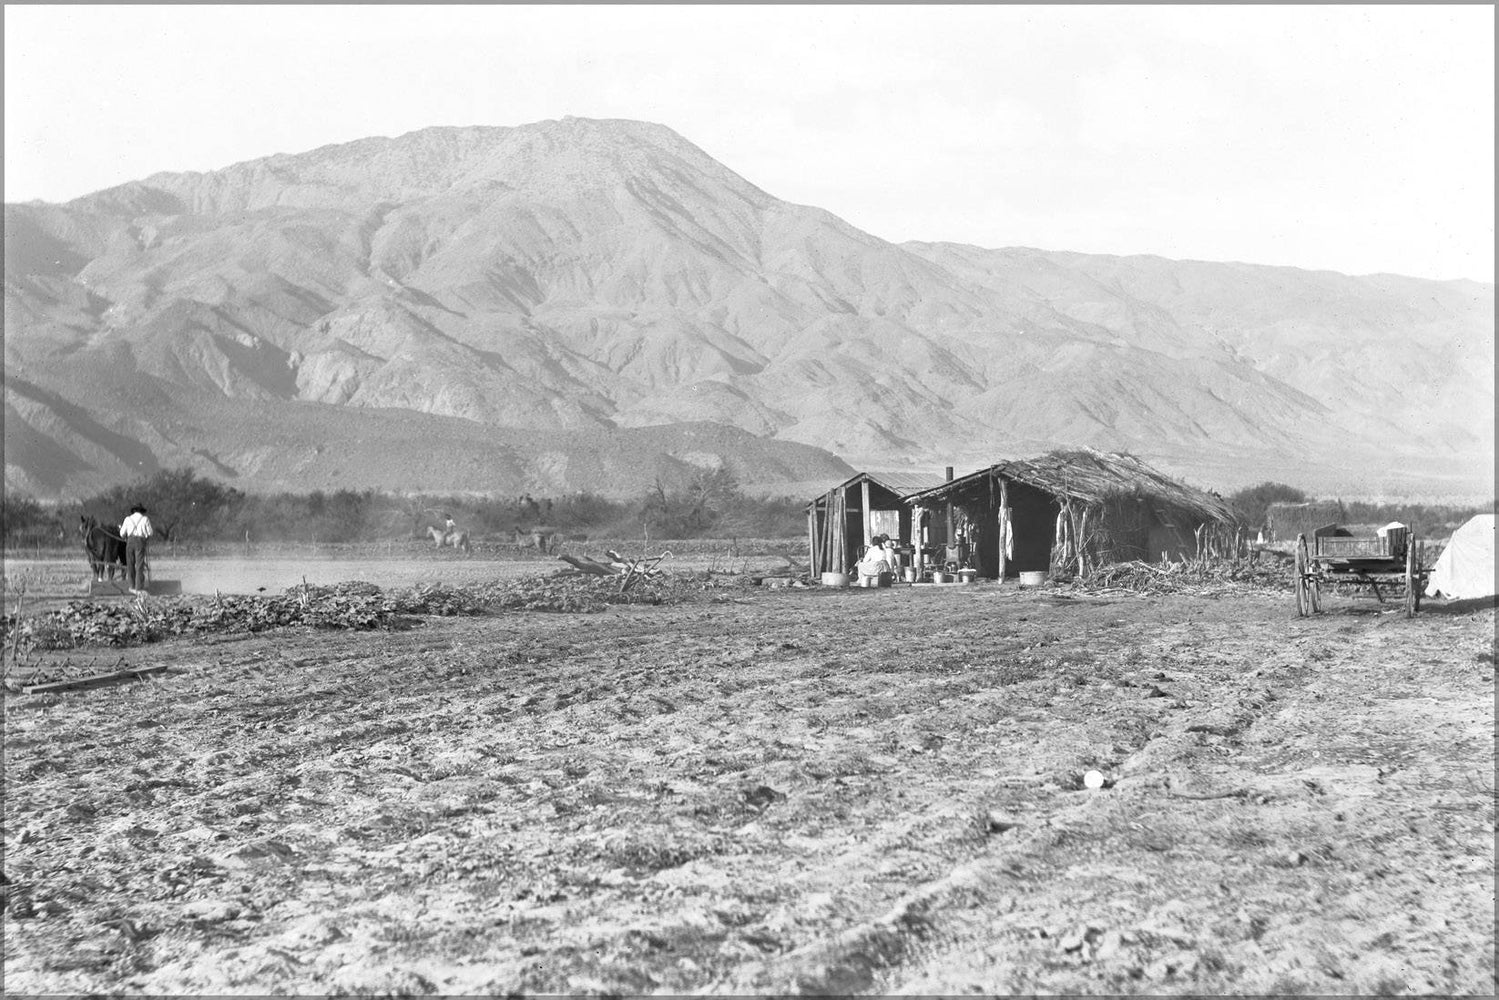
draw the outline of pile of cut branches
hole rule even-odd
[[[224,595],[159,598],[117,603],[74,601],[59,609],[35,615],[12,614],[0,619],[0,645],[8,642],[33,650],[73,649],[88,646],[127,646],[192,634],[252,632],[295,626],[345,630],[396,629],[418,615],[448,616],[480,614],[495,611],[598,612],[613,604],[665,604],[692,598],[691,590],[668,577],[646,577],[630,590],[622,591],[614,579],[583,575],[521,578],[452,588],[436,584],[386,591],[371,583],[355,581],[328,586],[299,584],[278,595]]]
[[[1149,594],[1177,593],[1202,595],[1227,591],[1237,587],[1286,591],[1294,586],[1292,575],[1287,566],[1277,561],[1230,560],[1151,563],[1137,560],[1100,566],[1085,577],[1069,582],[1071,587],[1093,593],[1118,592]]]

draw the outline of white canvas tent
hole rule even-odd
[[[1495,566],[1495,537],[1496,523],[1494,514],[1482,514],[1474,517],[1456,531],[1439,558],[1430,576],[1426,592],[1427,596],[1441,595],[1450,599],[1468,599],[1496,595]]]

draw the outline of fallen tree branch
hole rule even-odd
[[[622,571],[588,558],[566,554],[560,554],[558,558],[584,573],[602,576],[613,576]]]

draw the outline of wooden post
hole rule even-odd
[[[867,548],[872,536],[872,526],[870,492],[870,486],[867,478],[861,484],[861,488],[863,532],[863,543]]]
[[[830,561],[834,567],[833,572],[847,572],[846,544],[846,496],[847,490],[844,486],[838,490],[838,494],[834,524],[834,559]]]
[[[816,525],[816,501],[808,509],[809,571],[814,578],[820,573],[818,553]]]
[[[836,573],[838,569],[838,559],[833,558],[833,508],[837,502],[833,493],[829,492],[823,506],[823,573]]]
[[[1079,579],[1086,575],[1085,548],[1086,530],[1089,508],[1085,506],[1083,510],[1077,526],[1075,544],[1077,555],[1077,572]]]

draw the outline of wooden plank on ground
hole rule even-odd
[[[166,664],[132,668],[68,680],[22,686],[22,693],[31,694],[86,689],[137,678],[150,674],[166,670]]]

